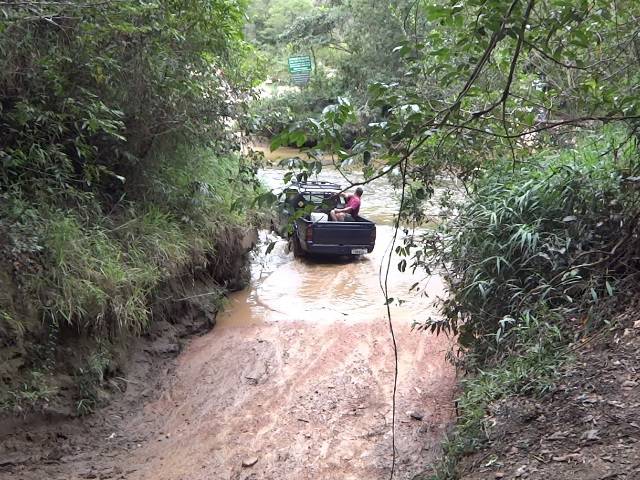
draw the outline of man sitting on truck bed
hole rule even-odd
[[[358,215],[361,203],[361,198],[364,190],[360,187],[358,187],[355,192],[355,195],[347,195],[346,198],[347,202],[345,208],[336,208],[330,211],[330,218],[334,221],[354,221]],[[352,218],[348,218],[349,214]]]

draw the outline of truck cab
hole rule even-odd
[[[334,183],[317,181],[315,182],[295,182],[289,185],[284,191],[280,210],[281,222],[285,234],[289,239],[291,249],[296,257],[300,257],[310,254],[353,256],[363,255],[373,251],[376,237],[376,227],[374,223],[359,215],[351,218],[347,221],[331,221],[329,213],[332,209],[345,207],[342,195],[342,187]]]

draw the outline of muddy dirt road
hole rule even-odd
[[[163,392],[148,396],[148,401],[127,411],[110,409],[81,424],[83,442],[70,440],[62,427],[60,442],[72,445],[55,458],[44,457],[36,466],[27,462],[0,475],[0,479],[62,478],[123,478],[135,480],[197,480],[270,479],[276,480],[387,479],[391,464],[391,398],[394,364],[384,302],[378,283],[378,269],[393,231],[389,224],[393,208],[391,188],[383,186],[385,190],[363,197],[363,214],[379,221],[377,247],[373,254],[354,261],[294,260],[281,240],[270,256],[257,255],[252,267],[252,287],[233,295],[213,331],[191,341],[159,384]],[[406,301],[392,308],[399,348],[399,372],[397,422],[398,479],[410,479],[425,469],[437,453],[438,445],[453,414],[454,370],[444,357],[450,346],[449,340],[411,331],[412,322],[433,314],[429,299],[410,296],[407,291],[414,278],[391,271],[392,296]],[[442,291],[438,278],[428,281],[431,298]],[[271,172],[272,180],[280,173]]]

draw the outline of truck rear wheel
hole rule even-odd
[[[294,233],[294,234],[291,238],[290,243],[291,241],[291,250],[293,251],[294,257],[299,258],[304,257],[305,253],[301,246],[300,241],[296,233]]]

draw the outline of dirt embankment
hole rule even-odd
[[[564,372],[554,392],[538,400],[522,398],[509,399],[492,406],[489,418],[491,425],[489,439],[484,448],[463,460],[460,466],[461,480],[510,479],[547,480],[552,479],[599,480],[640,480],[640,319],[635,308],[627,314],[622,316],[620,326],[611,331],[602,332],[575,349],[576,361]]]
[[[230,228],[219,238],[217,251],[158,287],[149,305],[150,317],[148,330],[139,338],[127,332],[115,332],[107,337],[71,328],[63,324],[55,325],[42,321],[42,314],[27,306],[14,270],[26,268],[23,264],[8,263],[0,269],[0,278],[6,303],[10,301],[23,306],[19,332],[0,330],[0,398],[11,398],[16,392],[28,400],[4,406],[5,411],[0,413],[0,436],[19,424],[75,417],[82,412],[82,401],[91,401],[90,408],[101,407],[125,393],[133,399],[142,392],[136,390],[137,378],[145,380],[163,369],[167,360],[176,356],[181,350],[186,338],[213,328],[224,292],[240,290],[249,280],[248,255],[258,239],[255,229]]]

